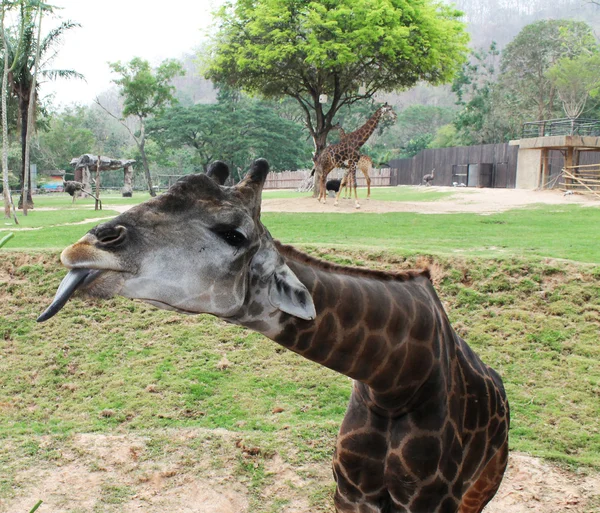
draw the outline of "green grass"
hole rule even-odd
[[[4,232],[11,232],[18,233],[28,228],[37,228],[52,229],[59,225],[71,223],[79,223],[89,219],[109,219],[119,214],[115,211],[106,209],[99,211],[79,209],[63,209],[54,211],[45,211],[35,210],[29,211],[27,216],[18,216],[19,224],[17,225],[10,220],[5,219],[0,224],[0,234]],[[94,221],[97,224],[101,221]]]
[[[292,244],[307,244],[348,249],[364,247],[403,254],[415,254],[422,253],[445,256],[457,255],[502,258],[517,256],[528,258],[557,258],[591,263],[600,261],[600,209],[574,206],[538,206],[490,215],[460,214],[435,214],[427,215],[408,213],[371,214],[367,213],[336,214],[263,213],[262,220],[275,237]],[[0,228],[0,236],[13,231],[16,235],[4,245],[3,250],[62,249],[77,240],[98,223],[64,226],[57,225],[78,222],[90,218],[117,215],[114,211],[103,210],[102,213],[83,209],[34,212],[26,218],[21,217],[23,226],[43,227],[36,231],[21,230],[10,224]]]
[[[535,258],[551,257],[586,262],[600,262],[600,209],[575,206],[556,207],[552,206],[540,206],[533,208],[516,210],[490,215],[458,214],[422,215],[411,213],[365,214],[312,214],[264,213],[261,218],[274,237],[293,244],[328,245],[343,248],[367,247],[405,254],[424,253],[438,255],[457,255],[506,258],[514,255]]]
[[[330,458],[334,440],[351,392],[348,379],[305,360],[257,334],[208,316],[188,318],[122,299],[100,301],[72,299],[60,315],[39,326],[34,320],[49,302],[63,274],[56,265],[56,255],[9,253],[2,263],[1,271],[12,279],[3,285],[3,315],[0,319],[0,404],[4,406],[0,423],[0,439],[32,440],[32,436],[48,435],[63,436],[76,432],[144,431],[150,429],[195,427],[218,428],[258,436],[263,444],[285,452],[289,447],[277,441],[286,425],[299,461],[324,461]],[[455,328],[504,378],[513,413],[511,448],[575,465],[600,466],[600,432],[596,423],[600,415],[600,378],[598,332],[600,317],[600,267],[561,263],[545,263],[515,258],[504,261],[488,260],[436,259],[439,291]],[[341,256],[349,261],[374,267],[399,269],[415,263],[387,253],[348,252]],[[232,365],[221,371],[218,365],[225,355]],[[332,258],[329,251],[311,250],[315,255]]]
[[[65,193],[49,193],[47,194],[41,194],[34,196],[34,208],[59,208],[63,209],[94,208],[95,200],[89,197],[81,198],[77,199],[75,203],[72,202],[72,197]],[[150,197],[149,193],[135,191],[132,197],[126,198],[115,192],[105,193],[101,193],[100,198],[103,205],[126,205],[130,204],[134,205],[146,200]],[[1,206],[4,203],[0,202]]]

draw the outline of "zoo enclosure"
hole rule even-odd
[[[429,149],[423,150],[414,157],[403,159],[393,159],[389,163],[392,169],[390,185],[415,185],[422,184],[424,175],[428,174],[435,170],[434,185],[443,186],[451,186],[455,183],[470,186],[481,186],[499,188],[515,188],[516,178],[518,146],[511,146],[507,143],[470,146]]]

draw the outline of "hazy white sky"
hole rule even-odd
[[[50,4],[63,8],[57,11],[63,20],[70,20],[80,23],[82,27],[69,30],[51,67],[55,69],[73,69],[85,75],[87,81],[58,79],[53,83],[42,84],[42,95],[54,92],[56,105],[64,105],[74,102],[88,104],[101,92],[111,86],[111,79],[116,77],[110,72],[107,62],[127,61],[136,56],[149,60],[154,66],[166,58],[178,58],[184,53],[190,53],[202,40],[206,31],[212,23],[211,13],[220,4],[222,0],[104,0],[100,1],[82,0],[53,0]],[[47,30],[59,24],[60,20],[53,18],[44,18],[42,30]]]

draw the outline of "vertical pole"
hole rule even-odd
[[[549,152],[548,148],[543,148],[541,156],[541,175],[540,180],[539,189],[543,190],[548,182],[548,156]]]
[[[101,204],[99,209],[99,203],[98,199],[100,195],[100,175],[101,157],[99,154],[98,157],[96,172],[96,189],[95,210],[101,210]]]
[[[574,151],[572,146],[566,148],[566,152],[565,157],[564,166],[567,170],[569,173],[573,173],[573,168],[572,170],[573,162],[573,155]],[[569,189],[569,186],[572,182],[573,181],[569,178],[565,178],[565,184]]]

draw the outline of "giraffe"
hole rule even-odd
[[[371,183],[370,172],[373,168],[373,161],[367,154],[361,154],[355,168],[359,169],[365,177],[368,191],[366,200],[370,200],[370,189]],[[347,170],[340,184],[340,189],[345,188],[344,199],[350,199],[352,187],[353,189],[354,187],[355,197],[357,197],[356,188],[356,178],[355,173],[351,176],[348,169]],[[344,139],[347,135],[345,131],[341,126],[339,122],[332,127],[340,132],[340,141]]]
[[[103,298],[119,295],[185,314],[208,313],[256,331],[304,357],[354,379],[348,408],[340,429],[333,458],[333,474],[337,485],[333,499],[337,513],[480,513],[498,490],[507,462],[509,417],[508,404],[500,376],[483,362],[453,330],[426,271],[387,272],[347,267],[319,260],[274,240],[260,220],[261,193],[270,165],[259,158],[239,185],[224,187],[229,168],[222,162],[214,163],[206,174],[184,176],[160,197],[153,198],[96,227],[61,253],[61,263],[70,270],[60,285],[52,305],[37,319],[43,322],[58,312],[77,288],[87,295]]]
[[[323,149],[316,159],[314,170],[319,178],[319,195],[318,200],[325,203],[326,199],[326,195],[325,184],[327,175],[336,167],[347,167],[349,172],[353,177],[355,172],[357,163],[360,158],[359,150],[365,143],[378,125],[380,118],[384,115],[389,115],[395,118],[396,116],[391,106],[385,103],[367,120],[367,122],[356,130],[348,134],[336,144],[330,145]],[[360,209],[360,205],[355,190],[355,207]],[[336,197],[334,205],[338,204],[341,187]]]

